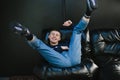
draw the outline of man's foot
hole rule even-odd
[[[97,7],[96,0],[88,0],[86,1],[87,5],[86,16],[90,16],[92,12],[96,9],[97,9]]]
[[[90,11],[92,11],[96,9],[97,8],[96,1],[97,0],[87,0],[87,6]]]
[[[30,34],[30,30],[29,32],[28,28],[22,26],[20,23],[16,22],[15,23],[11,23],[10,26],[11,29],[14,33],[19,35],[26,36]]]

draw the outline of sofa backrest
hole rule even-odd
[[[91,30],[90,33],[90,40],[92,48],[93,53],[98,54],[107,54],[116,55],[120,55],[120,29],[100,29],[98,30]]]

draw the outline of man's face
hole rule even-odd
[[[51,45],[57,45],[61,39],[61,35],[60,32],[54,30],[52,31],[51,31],[48,37]]]

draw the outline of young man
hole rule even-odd
[[[83,32],[86,28],[89,22],[91,13],[96,9],[96,4],[94,0],[89,0],[85,1],[87,2],[87,7],[86,12],[85,14],[79,22],[74,28],[72,34],[69,46],[68,47],[66,46],[59,45],[59,41],[61,40],[61,36],[62,36],[60,32],[59,31],[54,29],[51,31],[50,32],[48,36],[49,41],[49,45],[47,45],[42,41],[35,36],[36,35],[31,34],[29,30],[26,28],[22,27],[21,23],[20,25],[19,23],[18,25],[13,27],[16,34],[17,33],[18,33],[25,36],[28,41],[29,45],[39,52],[42,57],[47,61],[54,66],[59,67],[70,67],[81,63],[81,53],[82,55],[81,48],[81,40],[82,30]],[[71,25],[73,23],[69,20],[65,22],[64,22],[63,26],[67,26],[66,27]],[[68,49],[67,51],[64,49]]]

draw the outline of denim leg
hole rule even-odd
[[[70,42],[68,56],[69,56],[71,60],[71,64],[74,65],[81,63],[81,53],[82,55],[81,48],[81,39],[82,31],[86,29],[88,22],[87,22],[82,19],[81,19],[79,23],[77,23],[79,24],[75,26],[73,30],[72,36]]]
[[[75,65],[80,63],[81,61],[81,33],[77,34],[77,32],[73,31],[72,37],[71,38],[71,42],[70,42],[68,56],[70,57],[72,65]]]
[[[69,44],[69,49],[68,53],[67,51],[62,52],[61,54],[57,52],[51,48],[49,47],[44,43],[40,40],[34,36],[33,40],[32,41],[28,41],[28,42],[30,45],[31,46],[39,52],[41,56],[42,55],[50,64],[60,67],[70,67],[74,65],[79,64],[81,61],[81,33],[82,35],[81,31],[82,31],[86,28],[87,24],[87,22],[82,19],[74,29],[73,32],[71,39],[70,46]]]
[[[39,54],[43,56],[49,63],[55,66],[62,67],[67,67],[71,66],[70,58],[68,56],[67,54],[66,56],[67,52],[63,52],[62,54],[54,50],[48,46],[40,40],[34,36],[34,40],[28,42],[31,47],[32,47],[39,52]]]

